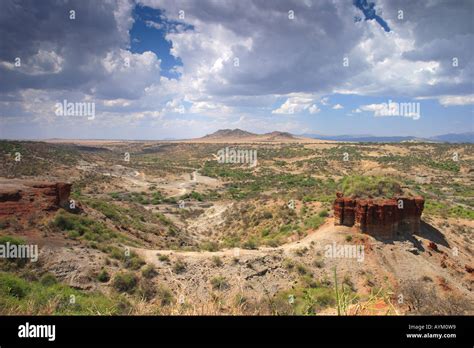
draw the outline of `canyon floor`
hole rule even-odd
[[[274,134],[263,138],[209,138],[191,141],[0,141],[0,182],[3,189],[18,186],[23,181],[67,182],[73,184],[69,199],[73,206],[47,210],[40,206],[21,213],[0,215],[0,237],[5,241],[39,245],[39,261],[25,263],[0,260],[0,313],[6,314],[216,314],[335,315],[473,314],[473,296],[474,166],[473,144],[400,143],[383,144],[322,142]],[[400,191],[407,195],[421,195],[425,200],[420,233],[389,239],[378,238],[361,233],[355,227],[335,226],[332,205],[337,193],[370,197],[391,197]],[[219,163],[217,155],[224,147],[256,151],[259,163]],[[344,247],[357,253],[330,253]]]

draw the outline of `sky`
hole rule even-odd
[[[283,131],[295,134],[405,136],[427,137],[440,134],[474,132],[474,0],[437,0],[423,1],[401,0],[197,0],[128,0],[24,1],[0,0],[0,138],[21,139],[69,138],[78,139],[179,139],[203,136],[219,129],[238,128],[257,133]],[[413,107],[409,112],[402,105]]]

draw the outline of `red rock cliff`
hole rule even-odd
[[[398,233],[409,233],[411,234],[419,232],[421,216],[424,206],[424,199],[421,197],[395,197],[391,199],[364,199],[343,197],[339,192],[333,205],[335,221],[335,225],[355,226],[359,228],[361,232],[373,235],[385,237],[393,237]]]
[[[51,211],[56,210],[61,207],[67,208],[69,204],[69,197],[71,189],[71,184],[65,183],[59,183],[37,182],[17,180],[8,180],[0,182],[0,217],[12,215],[19,216],[29,215],[29,214],[40,211]]]

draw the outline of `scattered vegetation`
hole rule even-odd
[[[134,273],[130,272],[122,272],[116,274],[113,280],[113,286],[117,291],[122,292],[132,293],[134,292],[138,282],[138,278]]]

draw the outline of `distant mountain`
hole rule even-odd
[[[423,138],[412,136],[374,136],[369,134],[351,135],[331,135],[333,136],[314,134],[303,134],[296,136],[286,132],[275,131],[263,134],[258,134],[239,129],[222,129],[207,135],[199,139],[205,140],[220,141],[226,140],[245,141],[299,141],[303,138],[309,138],[321,140],[337,141],[360,142],[398,143],[401,142],[436,142],[459,143],[474,143],[474,132],[470,132],[457,134],[446,134],[430,137]]]
[[[415,141],[424,142],[437,142],[460,143],[474,143],[474,132],[467,132],[469,133],[453,134],[448,134],[440,135],[432,137],[425,138],[421,138],[413,136],[384,136],[362,135],[340,135],[330,136],[315,134],[302,134],[303,137],[315,138],[323,140],[358,142],[417,142]]]
[[[445,134],[432,137],[430,139],[437,141],[443,142],[458,143],[474,143],[474,132],[465,132],[467,133],[453,134]]]
[[[266,133],[260,136],[268,138],[270,140],[292,139],[295,139],[295,137],[291,134],[287,132],[283,132],[275,131],[274,132]]]
[[[295,139],[293,135],[287,132],[274,131],[269,133],[261,134],[257,134],[246,131],[239,129],[223,129],[207,135],[201,138],[202,139],[220,140],[223,139],[245,139],[245,138],[258,140],[273,141],[277,141]]]
[[[254,137],[258,135],[256,134],[239,129],[223,129],[215,132],[211,134],[209,134],[203,137],[203,139],[213,139],[232,138],[237,138]]]
[[[411,141],[417,138],[410,136],[390,136],[382,137],[384,136],[361,135],[336,135],[332,136],[311,134],[302,134],[301,136],[320,139],[323,140],[341,141],[360,142],[396,142]]]

